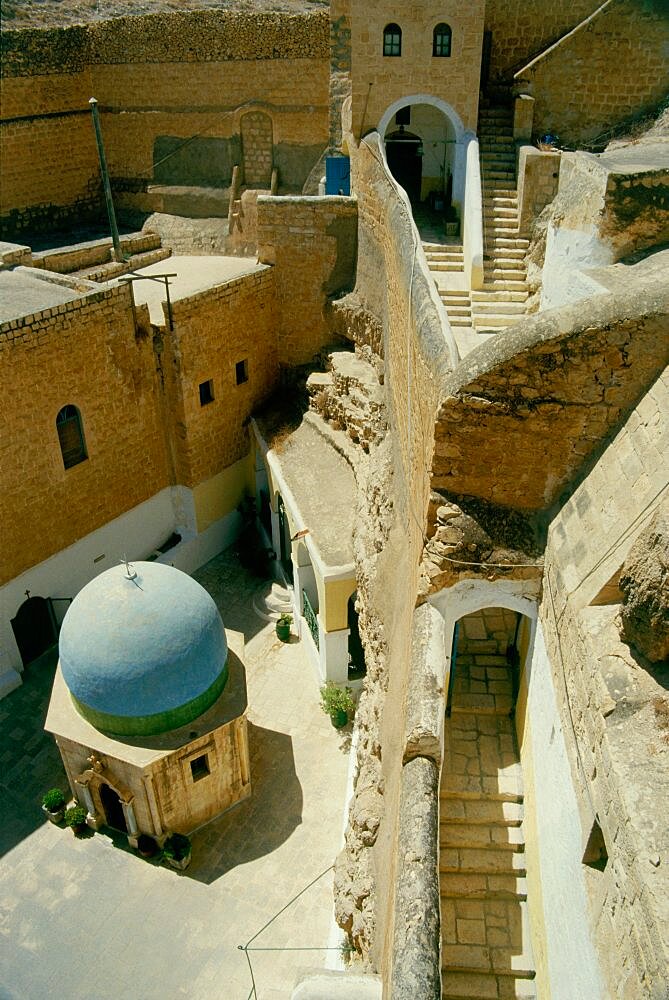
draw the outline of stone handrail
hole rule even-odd
[[[525,73],[534,69],[537,64],[552,53],[585,27],[608,8],[615,0],[606,0],[587,17],[580,22],[573,28],[545,49],[537,54],[533,58],[514,73],[514,79],[518,80],[523,78]]]
[[[468,143],[466,157],[466,171],[463,220],[463,246],[465,278],[470,289],[479,289],[483,287],[484,276],[483,267],[483,211],[481,173],[478,140],[473,139]]]

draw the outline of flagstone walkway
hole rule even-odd
[[[37,1000],[65,992],[71,1000],[155,1000],[248,1000],[251,984],[247,963],[238,945],[246,942],[303,887],[331,865],[339,848],[345,801],[349,734],[336,732],[319,707],[317,682],[301,643],[280,644],[271,626],[253,614],[250,598],[260,582],[241,570],[229,549],[195,574],[216,599],[227,627],[245,632],[253,797],[194,834],[192,866],[183,874],[141,859],[109,831],[78,840],[67,830],[42,821],[39,804],[42,791],[55,784],[66,790],[65,776],[51,742],[41,733],[54,665],[45,662],[26,671],[25,684],[0,702],[0,745],[4,856],[0,861],[0,997],[4,1000]],[[257,947],[323,949],[328,943],[332,909],[332,876],[328,872],[254,942]],[[286,1000],[300,971],[325,965],[326,951],[252,952],[258,1000]]]

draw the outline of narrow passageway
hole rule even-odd
[[[500,1000],[510,998],[535,999],[534,969],[529,942],[523,824],[523,783],[513,716],[517,683],[517,614],[497,608],[463,618],[459,624],[451,698],[445,730],[445,753],[440,792],[440,866],[443,1000]]]

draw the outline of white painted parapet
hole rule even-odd
[[[478,139],[472,138],[467,145],[463,219],[463,246],[465,278],[469,289],[479,289],[483,287],[484,278],[483,263],[483,214],[481,174]]]

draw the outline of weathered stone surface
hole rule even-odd
[[[653,663],[669,659],[669,503],[665,501],[657,510],[633,546],[623,566],[619,585],[625,596],[621,611],[621,638]]]
[[[427,604],[414,611],[412,635],[411,666],[407,696],[407,713],[405,727],[405,742],[404,757],[405,761],[418,756],[429,757],[439,768],[443,753],[444,711],[444,691],[446,680],[446,659],[444,647],[444,619],[436,608]]]
[[[419,757],[405,764],[402,772],[398,848],[397,888],[395,898],[395,924],[390,994],[394,1000],[438,1000],[441,996],[439,927],[438,829],[439,769],[433,761]]]

